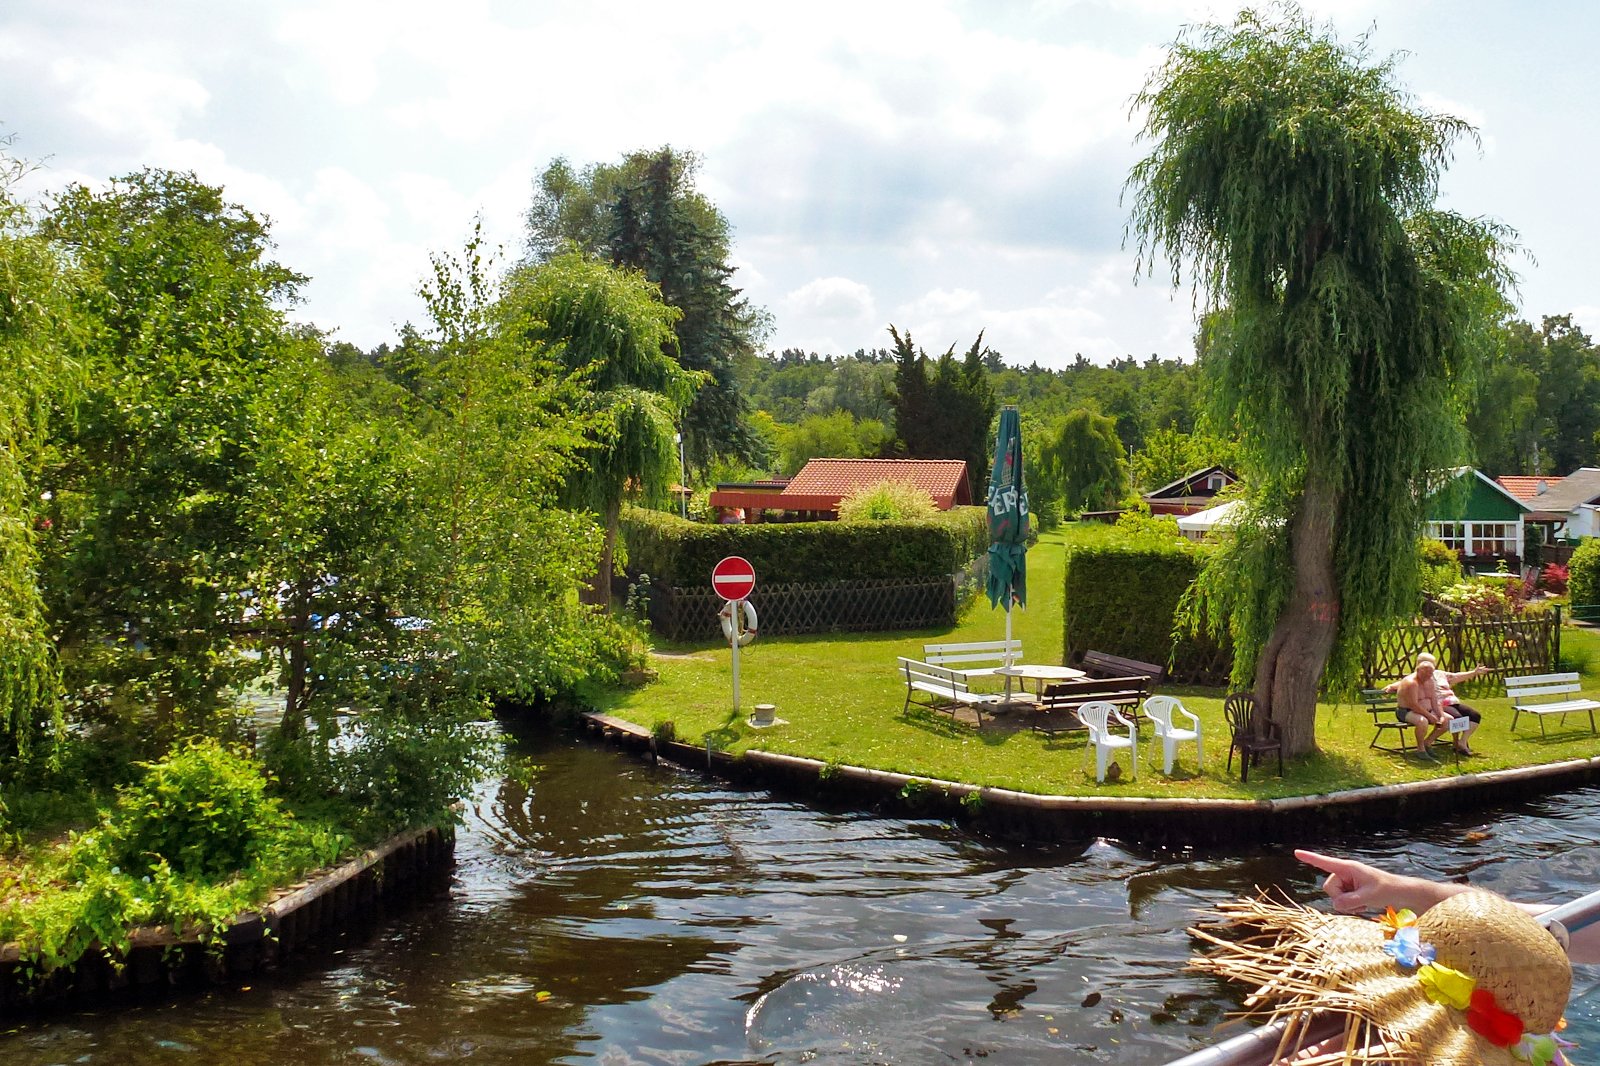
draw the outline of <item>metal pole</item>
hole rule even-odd
[[[736,715],[740,712],[740,640],[742,633],[743,600],[730,601],[732,612],[732,685],[733,709]]]
[[[687,521],[687,508],[688,490],[683,436],[682,431],[675,433],[675,439],[678,449],[680,461],[680,496],[681,516]]]

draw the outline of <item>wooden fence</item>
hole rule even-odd
[[[1558,606],[1543,612],[1507,615],[1493,620],[1446,619],[1428,620],[1391,629],[1366,649],[1363,661],[1364,683],[1370,687],[1384,684],[1411,672],[1418,652],[1430,651],[1437,657],[1439,668],[1449,672],[1462,672],[1482,663],[1501,677],[1553,672],[1560,659],[1561,612]]]
[[[885,579],[821,583],[760,583],[750,598],[759,612],[759,629],[762,634],[779,635],[827,632],[918,629],[954,624],[957,582],[948,576],[922,579]],[[724,601],[709,588],[685,588],[651,583],[647,613],[655,632],[670,640],[706,640],[722,638],[718,613]]]

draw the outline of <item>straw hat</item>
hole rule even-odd
[[[1208,954],[1193,959],[1190,968],[1254,986],[1245,1003],[1248,1013],[1268,1012],[1272,1020],[1289,1019],[1287,1043],[1318,1011],[1344,1017],[1343,1047],[1309,1062],[1359,1064],[1400,1063],[1418,1066],[1558,1066],[1566,1062],[1557,1034],[1571,989],[1571,968],[1561,944],[1528,914],[1499,895],[1471,890],[1448,898],[1417,917],[1405,910],[1377,920],[1323,913],[1260,899],[1223,904],[1224,924],[1189,931],[1212,946]]]

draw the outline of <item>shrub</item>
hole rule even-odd
[[[267,795],[268,780],[259,767],[241,753],[228,749],[212,738],[190,741],[157,763],[147,764],[143,778],[121,790],[105,824],[112,854],[123,869],[150,873],[163,864],[181,876],[217,881],[250,866],[264,839],[283,827],[286,817],[275,799]]]
[[[1459,568],[1460,558],[1458,553],[1438,539],[1424,537],[1419,540],[1419,553],[1421,561],[1424,565],[1433,566],[1449,565]]]
[[[1568,563],[1569,577],[1568,591],[1573,605],[1589,605],[1600,604],[1600,539],[1584,538],[1575,550]]]
[[[956,574],[987,549],[987,515],[984,507],[957,507],[922,520],[867,522],[806,522],[717,526],[686,522],[673,515],[632,507],[623,509],[621,528],[627,541],[630,573],[648,572],[661,585],[680,587],[704,587],[716,562],[729,554],[749,559],[761,581],[820,582],[888,578],[924,578]]]
[[[1556,595],[1561,595],[1567,592],[1570,576],[1569,567],[1556,563],[1545,564],[1539,575],[1539,586]]]
[[[840,521],[850,522],[929,519],[938,513],[937,505],[927,492],[911,483],[903,481],[886,480],[871,485],[859,487],[841,500],[837,510]]]
[[[1217,683],[1227,672],[1228,653],[1210,640],[1180,631],[1176,619],[1180,602],[1200,569],[1200,549],[1181,539],[1145,535],[1108,543],[1077,545],[1068,554],[1065,577],[1064,644],[1068,662],[1091,649],[1168,666],[1175,680]]]

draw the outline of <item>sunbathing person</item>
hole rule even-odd
[[[1419,665],[1424,659],[1434,667],[1431,676],[1433,695],[1433,706],[1443,710],[1454,718],[1465,717],[1472,723],[1463,734],[1456,735],[1455,744],[1456,750],[1462,754],[1473,755],[1469,741],[1481,724],[1481,716],[1478,711],[1462,702],[1454,692],[1453,684],[1475,679],[1491,672],[1487,667],[1480,665],[1469,671],[1453,673],[1437,669],[1437,661],[1431,653],[1422,652],[1416,657]],[[1383,688],[1385,692],[1396,692],[1403,682],[1393,682]]]
[[[1398,694],[1397,719],[1415,728],[1418,754],[1424,758],[1434,759],[1431,749],[1432,742],[1446,732],[1452,716],[1438,705],[1437,693],[1433,683],[1435,668],[1432,656],[1423,652],[1417,657],[1415,670],[1394,686]]]

